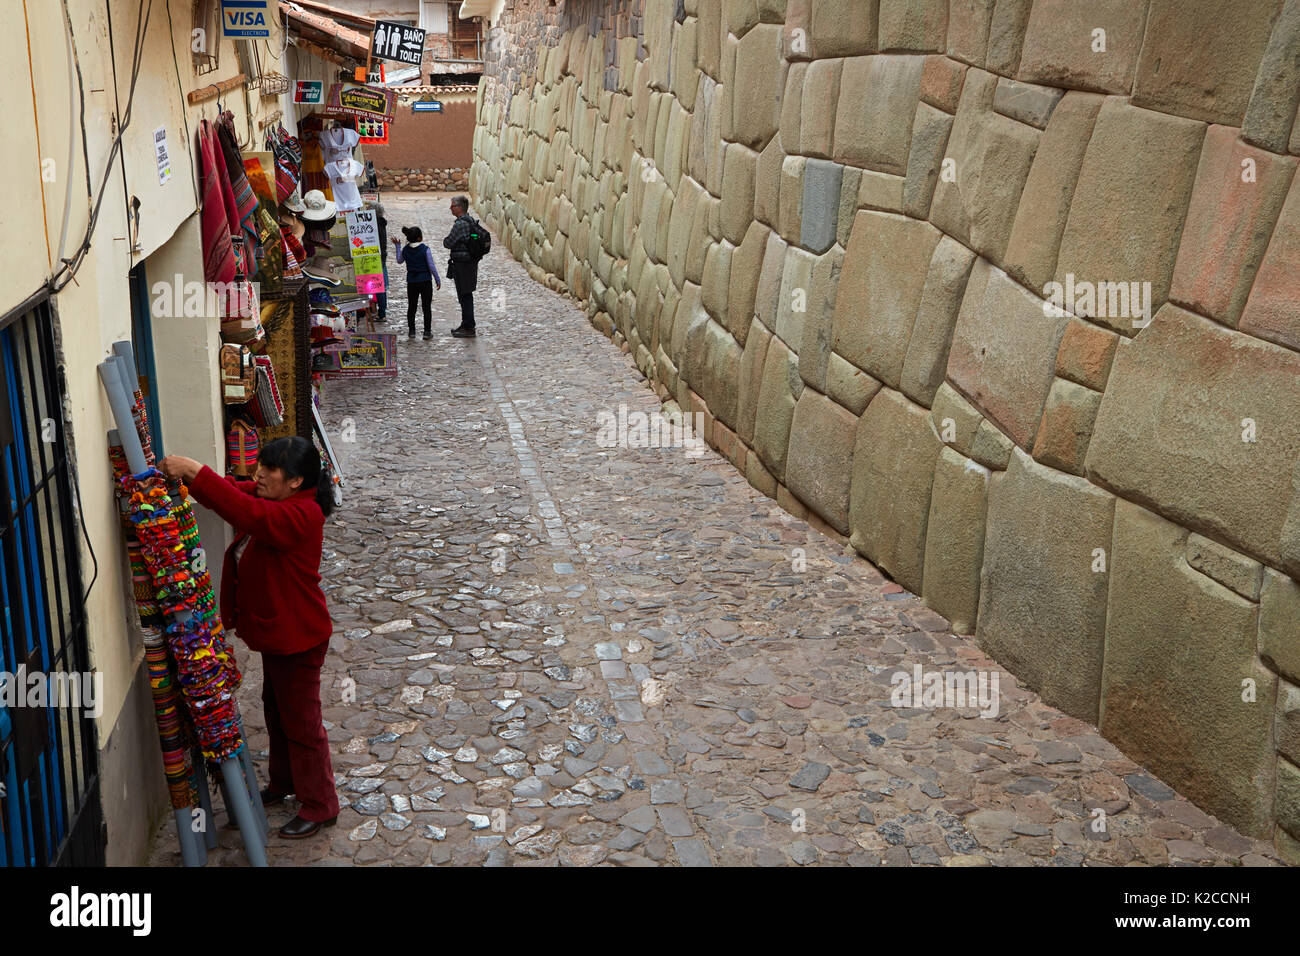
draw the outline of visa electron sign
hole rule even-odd
[[[221,0],[223,36],[235,38],[270,38],[270,0]]]

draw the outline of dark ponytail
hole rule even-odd
[[[327,468],[314,444],[301,436],[289,436],[272,441],[259,450],[258,457],[259,464],[269,468],[277,468],[283,470],[286,480],[302,477],[302,489],[316,489],[316,501],[327,518],[335,508],[333,489]]]

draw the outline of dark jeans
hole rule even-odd
[[[307,651],[285,655],[263,653],[263,705],[270,746],[269,789],[277,794],[295,794],[300,804],[299,816],[306,820],[321,822],[337,816],[339,805],[334,784],[330,744],[323,725],[320,692],[321,669],[329,646],[327,641]]]
[[[386,258],[382,262],[382,268],[385,288],[385,292],[378,294],[376,300],[379,319],[386,319],[387,309],[388,276]]]
[[[417,302],[422,301],[424,324],[424,333],[427,335],[432,333],[431,302],[433,287],[432,279],[422,282],[408,283],[408,331],[414,335],[416,328],[415,321]]]
[[[475,330],[475,320],[473,296],[477,283],[477,263],[452,262],[451,276],[456,286],[457,297],[460,305],[462,317],[461,327],[467,330]]]

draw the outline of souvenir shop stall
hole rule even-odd
[[[387,220],[374,183],[374,173],[355,155],[359,145],[367,141],[374,128],[392,119],[396,100],[392,91],[359,85],[335,84],[323,109],[297,121],[304,155],[303,178],[308,225],[319,245],[313,264],[338,284],[312,291],[309,305],[316,328],[329,324],[335,333],[316,332],[319,350],[313,358],[313,376],[318,396],[326,380],[338,377],[396,377],[396,335],[382,330],[387,292],[384,258]]]
[[[253,477],[260,447],[281,436],[297,435],[316,441],[337,501],[342,502],[342,473],[319,414],[318,370],[326,350],[345,344],[348,323],[334,293],[373,302],[356,288],[355,269],[348,273],[349,290],[336,260],[349,243],[337,241],[340,205],[359,211],[349,147],[330,163],[339,182],[304,191],[304,147],[275,123],[266,128],[264,143],[241,149],[231,113],[219,109],[216,121],[202,120],[196,134],[200,171],[202,249],[209,304],[221,320],[219,388],[225,411],[227,475]],[[218,613],[208,562],[185,486],[160,474],[129,342],[120,342],[98,371],[117,426],[109,435],[109,446],[153,696],[159,740],[182,859],[186,866],[201,866],[216,843],[209,779],[221,788],[227,813],[238,827],[251,865],[266,866],[267,824],[236,698],[242,675]],[[352,137],[336,133],[341,150]]]

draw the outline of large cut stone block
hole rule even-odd
[[[1273,788],[1272,710],[1277,680],[1255,657],[1257,607],[1191,568],[1184,559],[1187,531],[1125,500],[1116,505],[1100,727],[1105,736],[1198,804],[1246,833],[1262,837],[1270,826]],[[1243,681],[1254,681],[1255,699],[1243,702]]]
[[[832,105],[837,102],[844,60],[840,59],[816,60],[808,66],[802,89],[801,104],[806,104],[806,108],[801,109],[802,114],[796,141],[800,153],[811,157],[830,158],[833,154],[833,141],[836,112]],[[792,142],[783,136],[783,142]]]
[[[792,245],[799,245],[801,236],[802,205],[804,192],[803,187],[804,173],[808,160],[801,156],[787,156],[783,163],[781,174],[779,212],[777,223],[778,231],[786,242]]]
[[[803,175],[799,241],[803,248],[817,254],[825,253],[836,241],[838,230],[838,216],[844,166],[822,159],[807,159]]]
[[[956,113],[968,66],[946,56],[934,55],[926,57],[923,69],[920,90],[920,97],[922,101],[949,114]]]
[[[799,147],[804,114],[802,107],[804,86],[809,64],[796,61],[790,65],[786,75],[786,84],[781,109],[779,134],[783,143],[789,143],[796,147],[795,152],[803,152]]]
[[[1255,82],[1256,75],[1282,0],[1263,0],[1231,6],[1230,13],[1221,0],[1150,0],[1144,37],[1138,62],[1132,97],[1134,105],[1215,123],[1240,126]],[[1212,26],[1226,15],[1231,23]]]
[[[1270,568],[1265,568],[1260,598],[1259,641],[1259,655],[1291,681],[1300,683],[1300,583],[1281,573]]]
[[[994,8],[994,0],[950,0],[946,49],[948,56],[978,67],[985,65],[990,29]]]
[[[999,77],[994,99],[995,112],[1040,129],[1045,129],[1053,112],[1063,96],[1065,91],[1052,87],[1039,86]]]
[[[738,379],[743,350],[719,323],[708,321],[702,339],[698,346],[702,352],[697,391],[705,399],[710,411],[717,420],[734,430],[738,422],[738,392],[736,386]]]
[[[913,218],[928,219],[931,200],[938,181],[954,117],[923,102],[918,104],[911,137],[906,178],[903,186],[902,211]]]
[[[754,447],[766,468],[780,481],[784,481],[790,431],[796,398],[792,388],[796,383],[801,390],[803,382],[799,379],[796,358],[779,338],[772,337],[767,347],[762,380],[758,396],[754,432]]]
[[[1053,383],[1034,444],[1033,455],[1036,460],[1053,468],[1079,475],[1083,473],[1085,457],[1102,394],[1058,377]]]
[[[714,320],[725,324],[729,308],[728,295],[730,284],[731,264],[734,253],[734,249],[728,241],[709,244],[701,285],[703,305]]]
[[[776,313],[775,332],[788,347],[798,350],[813,298],[813,274],[817,259],[809,253],[796,247],[789,247],[786,253]]]
[[[1022,448],[1031,449],[1051,385],[1058,350],[1067,319],[1044,316],[1043,302],[981,258],[973,267],[958,316],[948,363],[948,378]]]
[[[781,27],[771,24],[759,24],[748,31],[740,41],[736,51],[734,88],[731,95],[734,140],[756,150],[762,150],[778,129],[786,63],[781,54]]]
[[[1292,469],[1300,452],[1300,355],[1223,328],[1175,306],[1166,305],[1135,340],[1117,353],[1085,463],[1089,478],[1182,524],[1279,567],[1282,559],[1279,542],[1291,489]],[[1245,432],[1253,422],[1255,441]]]
[[[1040,293],[1054,276],[1059,248],[1085,152],[1104,98],[1096,94],[1069,91],[1053,112],[1041,140],[1023,190],[1006,250],[1004,266],[1009,273]]]
[[[978,612],[980,575],[983,559],[989,473],[987,469],[945,447],[941,451],[936,464],[927,525],[924,577],[926,604],[948,619],[956,632],[966,634],[975,631]]]
[[[1239,142],[1234,127],[1209,126],[1200,160],[1170,290],[1170,300],[1230,326],[1237,324],[1294,174],[1297,162],[1289,157],[1280,157]]]
[[[848,59],[843,67],[835,126],[833,158],[840,162],[899,175],[906,173],[913,117],[920,94],[920,83],[925,56],[881,55]]]
[[[950,0],[879,0],[879,47],[881,51],[941,52],[945,49]]]
[[[834,316],[832,346],[836,352],[890,386],[897,389],[914,321],[925,285],[926,275],[916,264],[929,262],[942,235],[929,223],[891,214],[863,210],[857,216],[843,266]]]
[[[1095,571],[1098,548],[1109,553],[1115,497],[1081,479],[1038,464],[1016,449],[1005,472],[990,480],[977,639],[982,647],[1052,705],[1091,723],[1097,719],[1105,635],[1108,573]]]
[[[842,249],[835,247],[815,260],[807,298],[801,337],[797,344],[800,374],[804,381],[817,391],[828,393],[827,373],[830,356],[834,304],[836,299],[844,254]]]
[[[854,414],[861,415],[881,387],[881,383],[865,373],[834,352],[828,356],[826,377],[827,385],[827,395]]]
[[[1285,0],[1281,13],[1275,23],[1257,74],[1242,126],[1242,136],[1248,141],[1276,153],[1287,152],[1288,133],[1293,132],[1293,122],[1300,104],[1300,0]]]
[[[1057,376],[1082,385],[1097,392],[1104,392],[1118,342],[1118,335],[1072,317],[1068,322],[1058,353],[1055,372]]]
[[[1184,215],[1190,197],[1195,167],[1205,129],[1203,124],[1130,106],[1111,98],[1101,108],[1085,157],[1062,239],[1055,280],[1064,285],[1071,273],[1077,282],[1150,283],[1152,311],[1166,301]],[[1101,322],[1126,335],[1134,335],[1134,315],[1099,317]]]
[[[770,330],[775,330],[786,257],[788,246],[776,233],[769,233],[760,272],[755,301],[755,316]]]
[[[848,534],[849,498],[853,453],[858,418],[812,388],[805,388],[796,405],[793,416],[785,483],[796,496],[842,534]]]
[[[1277,761],[1275,809],[1277,823],[1280,828],[1288,833],[1296,840],[1300,840],[1300,766],[1284,758]]]
[[[988,46],[985,68],[1004,76],[1014,76],[1017,72],[1032,5],[1032,0],[996,0],[990,26]]]
[[[973,70],[969,72],[946,152],[956,165],[953,182],[941,176],[935,189],[930,219],[941,229],[969,245],[986,258],[1000,263],[1004,255],[1025,182],[1038,147],[1040,132],[992,111],[990,107],[997,82],[991,74]]]
[[[758,321],[751,324],[742,355],[737,385],[737,434],[746,444],[753,445],[754,441],[755,424],[769,343],[772,337],[770,332]]]
[[[774,229],[778,226],[780,215],[780,192],[782,173],[786,156],[779,136],[773,138],[759,155],[755,179],[754,198],[754,218]]]
[[[870,53],[876,51],[878,0],[811,0],[812,54],[818,59],[841,56],[852,56]]]
[[[760,223],[755,222],[750,224],[741,243],[733,252],[728,295],[728,307],[725,320],[729,329],[739,342],[745,343],[750,322],[755,312],[755,298],[769,237],[772,232]]]
[[[1020,60],[1018,78],[1058,87],[1127,94],[1132,87],[1138,52],[1142,45],[1146,3],[1132,0],[1091,0],[1087,4],[1073,0],[1036,0],[1030,14]],[[1104,39],[1104,53],[1099,47]],[[1104,37],[1097,34],[1098,30],[1104,31]]]
[[[1300,260],[1300,178],[1293,178],[1289,192],[1249,295],[1239,326],[1241,331],[1300,351],[1300,269],[1296,265]]]
[[[966,283],[975,259],[975,254],[951,237],[943,236],[935,248],[929,263],[925,284],[918,307],[900,378],[900,389],[917,403],[929,407],[937,390],[944,380],[954,328],[961,304]]]
[[[882,388],[860,420],[855,444],[850,517],[852,545],[912,593],[922,594],[926,531],[935,463],[941,447],[926,410],[910,402],[898,392]]]
[[[723,186],[721,193],[721,226],[724,238],[736,245],[741,245],[753,220],[754,197],[758,154],[744,146],[732,143],[727,145],[724,161]]]

